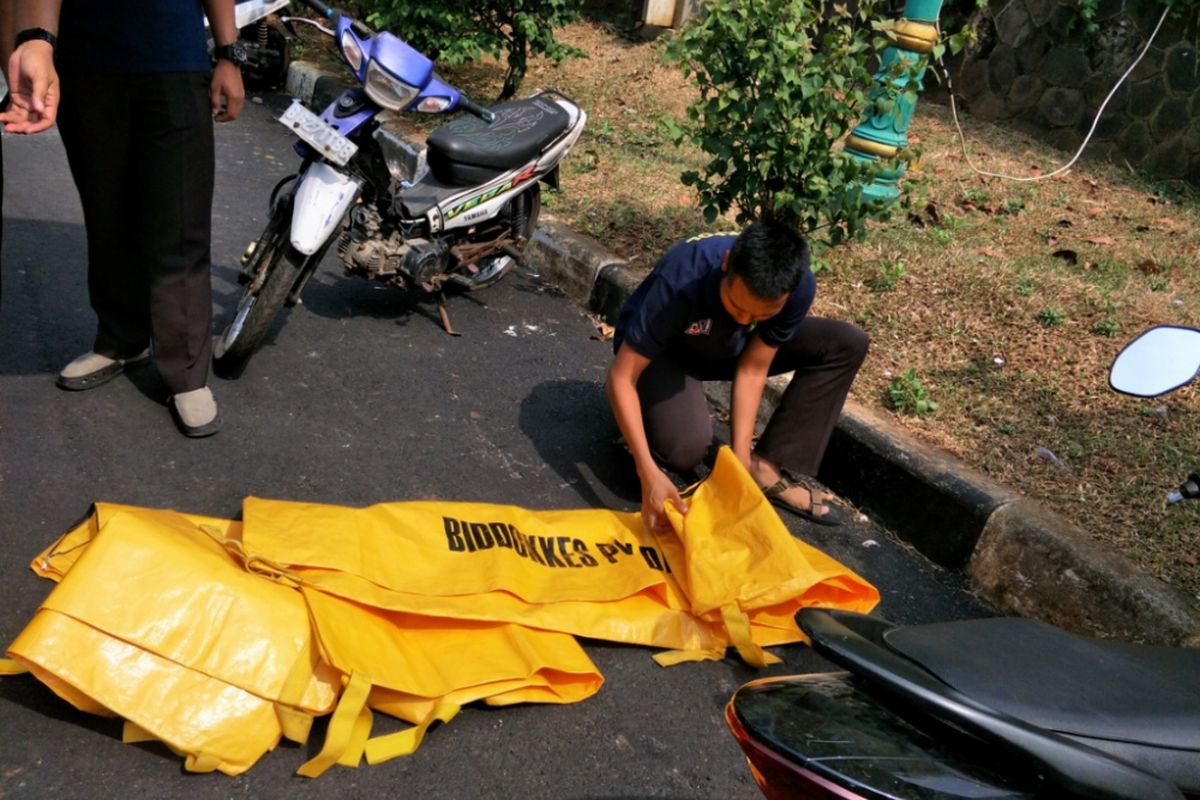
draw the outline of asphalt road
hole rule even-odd
[[[209,440],[187,440],[177,433],[163,404],[165,392],[152,368],[139,369],[99,390],[71,394],[54,388],[54,373],[91,344],[94,321],[87,304],[81,215],[56,132],[32,138],[4,136],[6,183],[2,310],[0,324],[0,643],[12,641],[51,587],[28,570],[28,560],[100,500],[235,517],[245,495],[361,505],[384,501],[433,498],[511,503],[543,508],[636,507],[637,485],[601,392],[610,346],[592,339],[593,323],[529,265],[486,293],[453,299],[450,311],[459,339],[443,333],[432,305],[416,303],[395,289],[345,277],[331,258],[239,381],[212,381],[224,418],[224,431]],[[79,714],[30,677],[0,679],[0,798],[189,797],[289,797],[753,798],[759,795],[721,718],[724,703],[738,685],[753,677],[826,668],[803,646],[779,649],[785,663],[760,673],[731,660],[659,669],[644,649],[589,643],[586,648],[607,679],[600,694],[578,705],[471,709],[432,733],[415,756],[357,770],[335,768],[313,782],[293,774],[309,750],[284,744],[240,778],[183,773],[180,760],[161,747],[122,745],[119,722]],[[219,318],[236,302],[236,258],[264,223],[269,189],[295,166],[288,133],[268,113],[278,98],[248,105],[241,121],[219,127],[214,254],[215,302]],[[788,518],[791,531],[838,558],[881,587],[881,613],[901,623],[953,619],[988,613],[964,591],[960,577],[935,567],[869,523],[831,532]]]

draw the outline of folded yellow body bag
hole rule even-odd
[[[247,498],[242,523],[98,503],[94,515],[33,560],[34,571],[61,582],[8,653],[80,709],[125,717],[128,738],[156,737],[188,757],[187,768],[241,772],[285,736],[303,742],[312,717],[336,708],[322,752],[300,770],[313,777],[333,763],[356,765],[364,754],[372,762],[414,751],[431,722],[449,719],[464,703],[576,702],[598,691],[603,679],[575,640],[575,635],[660,648],[659,663],[721,657],[732,644],[747,662],[761,666],[774,658],[760,648],[802,639],[792,617],[802,606],[821,605],[866,612],[878,602],[877,590],[837,562],[792,537],[730,450],[722,450],[712,474],[691,495],[686,517],[669,508],[674,533],[656,538],[643,529],[639,515],[601,510],[532,511],[504,505],[444,502],[388,503],[363,509]],[[406,731],[370,739],[371,708],[413,723]]]

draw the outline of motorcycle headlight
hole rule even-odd
[[[348,29],[342,35],[340,45],[344,56],[354,72],[358,73],[362,65],[364,55],[360,45]]]
[[[411,102],[419,92],[419,89],[389,74],[374,61],[368,63],[366,79],[364,86],[367,96],[377,104],[389,110],[401,110]]]

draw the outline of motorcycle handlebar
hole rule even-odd
[[[302,0],[303,3],[326,19],[335,20],[343,13],[320,0]],[[358,35],[364,37],[369,37],[375,35],[373,31],[363,23],[355,19],[351,18],[351,26]]]
[[[460,106],[466,111],[476,116],[490,124],[495,121],[495,114],[463,96],[460,102]]]

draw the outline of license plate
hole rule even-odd
[[[358,147],[298,101],[291,104],[278,120],[328,160],[340,166],[345,166],[357,151]]]

